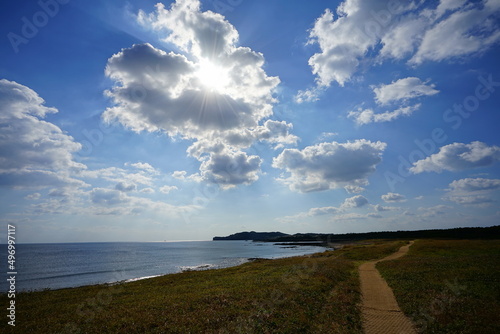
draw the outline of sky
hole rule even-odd
[[[18,243],[128,241],[204,240],[241,231],[264,231],[334,233],[405,230],[499,225],[500,217],[500,137],[498,129],[500,122],[500,0],[385,1],[359,0],[331,1],[245,0],[107,1],[85,0],[20,1],[0,3],[0,240],[5,243],[9,223],[15,226]]]

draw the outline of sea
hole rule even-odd
[[[241,241],[223,241],[144,242],[68,243],[46,244],[16,244],[15,267],[16,291],[29,291],[49,289],[57,289],[97,284],[132,281],[190,270],[201,270],[222,268],[240,265],[254,258],[272,259],[310,254],[325,251],[324,247],[310,245],[304,246],[282,245],[265,242]],[[9,278],[7,264],[7,245],[0,245],[1,271],[6,278],[0,280],[0,291],[4,293],[9,290],[7,279]]]

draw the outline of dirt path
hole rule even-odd
[[[398,258],[406,254],[413,243],[413,241],[408,245],[401,247],[397,252],[377,261],[372,261],[362,264],[359,268],[361,285],[362,299],[363,327],[366,334],[411,334],[416,333],[411,321],[402,313],[397,303],[392,290],[381,276],[375,265],[379,262]]]

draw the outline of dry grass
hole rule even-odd
[[[411,247],[407,256],[396,260],[379,263],[377,267],[393,289],[400,306],[405,313],[413,318],[420,332],[427,333],[500,333],[500,253],[500,240],[419,240]]]

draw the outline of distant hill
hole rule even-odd
[[[445,229],[417,230],[415,231],[388,231],[360,233],[334,234],[302,233],[292,235],[279,232],[257,232],[253,231],[236,233],[225,237],[214,237],[213,240],[247,240],[277,242],[309,242],[313,241],[326,243],[344,241],[362,240],[371,239],[423,239],[427,238],[440,239],[500,239],[500,225],[489,227],[472,227]]]
[[[217,236],[213,238],[214,241],[219,240],[245,240],[262,241],[277,238],[290,236],[291,235],[280,232],[258,232],[253,231],[249,232],[242,232],[233,234],[225,237],[221,237]]]
[[[440,239],[500,239],[500,225],[489,227],[472,227],[445,229],[415,230],[417,231],[388,231],[376,232],[358,233],[336,234],[321,234],[313,233],[297,234],[274,238],[266,240],[272,242],[285,242],[316,241],[330,242],[343,241],[362,240],[371,239],[423,239],[427,238]]]

